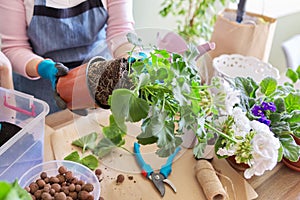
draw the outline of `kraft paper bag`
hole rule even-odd
[[[241,23],[236,22],[236,10],[232,9],[226,9],[218,14],[214,28],[211,38],[211,42],[215,42],[216,46],[214,50],[209,53],[211,60],[223,54],[240,54],[246,56],[253,56],[265,62],[268,62],[269,57],[272,44],[277,21],[276,19],[262,15],[248,12],[245,12],[243,20]]]

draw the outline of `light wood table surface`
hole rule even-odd
[[[143,199],[143,200],[147,199],[151,200],[156,199],[171,199],[178,200],[185,199],[194,200],[205,199],[202,194],[201,188],[197,183],[192,166],[188,167],[186,163],[189,162],[195,164],[195,159],[192,159],[192,151],[187,151],[187,152],[180,161],[174,163],[173,168],[173,174],[176,174],[179,180],[171,174],[169,178],[176,183],[177,189],[180,188],[176,195],[168,195],[173,192],[166,185],[166,194],[164,198],[160,198],[160,196],[152,193],[152,192],[156,193],[155,189],[150,182],[140,175],[134,175],[134,180],[139,183],[143,182],[142,185],[146,185],[145,189],[137,184],[130,185],[126,187],[117,187],[111,183],[104,182],[101,184],[110,184],[112,187],[102,187],[101,193],[105,195],[105,200],[118,199],[126,200]],[[250,183],[250,190],[254,189],[258,196],[256,199],[263,200],[295,200],[300,199],[300,173],[292,170],[287,167],[282,163],[279,163],[274,170],[270,171],[259,177],[255,176],[250,179],[245,181],[246,185]],[[63,130],[63,135],[64,133],[66,138],[68,134],[64,128],[70,126],[77,118],[81,118],[66,110],[46,116],[45,151],[45,160],[51,160],[56,159],[52,144],[51,143],[51,134],[53,135],[56,131]],[[246,191],[248,200],[250,196],[255,197],[256,194],[246,189],[239,185],[234,185],[237,193]],[[119,195],[127,192],[133,198],[118,198],[113,194]],[[69,147],[61,147],[59,154],[65,150]],[[242,176],[242,172],[238,172],[237,174]],[[234,198],[238,200],[245,200],[243,199]]]

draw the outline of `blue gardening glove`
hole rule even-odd
[[[67,67],[60,63],[57,63],[49,59],[45,59],[38,64],[37,69],[38,74],[43,78],[46,79],[50,80],[52,87],[54,91],[54,98],[58,107],[62,109],[65,109],[67,106],[66,102],[60,97],[56,90],[56,85],[58,78],[58,77],[62,76],[67,75],[67,74],[69,70]]]
[[[56,90],[56,86],[57,80],[58,77],[63,76],[67,74],[69,70],[67,67],[60,63],[57,63],[49,59],[45,59],[38,64],[37,69],[38,73],[42,78],[50,80],[53,90]]]

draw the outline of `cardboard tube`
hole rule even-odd
[[[205,160],[199,160],[195,166],[195,171],[197,179],[201,186],[208,200],[225,200],[227,196],[227,194],[216,173],[213,167],[209,161]]]

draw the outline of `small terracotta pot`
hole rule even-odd
[[[69,71],[67,75],[59,78],[57,84],[57,91],[61,98],[67,103],[67,107],[72,110],[89,108],[90,107],[94,105],[95,105],[94,100],[91,96],[89,90],[88,85],[87,87],[86,72],[87,64],[84,64],[80,66],[73,69]]]
[[[97,56],[92,58],[89,62],[81,65],[69,71],[67,75],[59,78],[57,84],[57,91],[61,98],[67,103],[67,107],[72,110],[91,108],[95,107],[99,107],[95,102],[95,97],[94,93],[99,80],[93,80],[89,79],[88,74],[89,67],[92,63],[105,60],[104,58]]]
[[[248,167],[249,169],[249,165],[248,165],[244,163],[237,163],[235,159],[235,156],[230,156],[226,158],[227,162],[235,169],[239,171],[245,171]]]
[[[300,157],[299,160],[297,162],[293,162],[289,160],[288,159],[283,157],[283,159],[282,160],[285,165],[290,168],[296,171],[300,172]],[[300,138],[296,137],[297,136],[292,135],[296,143],[296,144],[300,145]]]

